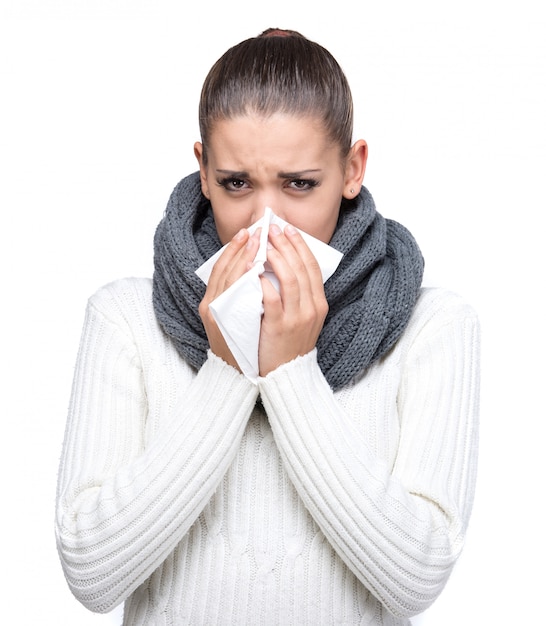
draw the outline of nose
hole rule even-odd
[[[257,222],[263,215],[266,207],[269,207],[273,213],[282,219],[286,220],[283,201],[279,194],[274,191],[265,191],[255,194],[254,201],[255,203],[253,213]]]

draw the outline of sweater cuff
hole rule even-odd
[[[305,355],[299,356],[275,369],[266,376],[258,378],[258,385],[262,397],[267,398],[272,406],[278,406],[285,405],[289,397],[305,399],[311,397],[316,397],[318,389],[320,394],[332,395],[332,391],[318,364],[316,348]],[[283,400],[282,396],[287,396]]]
[[[209,389],[214,389],[215,395],[224,391],[228,392],[234,389],[245,395],[253,395],[252,391],[257,398],[258,391],[257,386],[245,376],[236,368],[229,364],[210,350],[207,351],[207,358],[202,366],[199,370],[197,376]]]

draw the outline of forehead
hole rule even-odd
[[[232,162],[233,166],[239,167],[247,162],[276,163],[284,168],[291,164],[310,161],[321,162],[339,154],[339,147],[332,143],[321,121],[314,117],[276,113],[270,116],[247,115],[216,121],[212,127],[209,138],[209,155],[216,160]]]

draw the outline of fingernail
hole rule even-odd
[[[234,240],[236,241],[240,241],[244,239],[246,231],[247,230],[243,228],[235,235]]]
[[[284,230],[284,232],[288,235],[292,235],[296,233],[296,228],[289,224],[287,224]]]
[[[281,230],[277,224],[274,224],[270,225],[270,234],[276,236],[280,234],[281,234]]]

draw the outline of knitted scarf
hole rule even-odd
[[[395,221],[385,219],[376,211],[374,202],[364,186],[355,200],[343,201],[337,226],[330,245],[345,254],[334,275],[324,285],[329,311],[317,343],[318,363],[332,389],[337,390],[350,383],[393,346],[407,325],[420,289],[424,264],[419,248],[409,231]],[[205,285],[195,273],[196,269],[222,246],[217,235],[210,202],[201,194],[200,175],[196,172],[180,181],[171,194],[164,216],[157,228],[154,239],[153,303],[157,319],[164,330],[173,340],[179,352],[192,366],[199,369],[206,359],[208,341],[197,308],[205,293]]]

